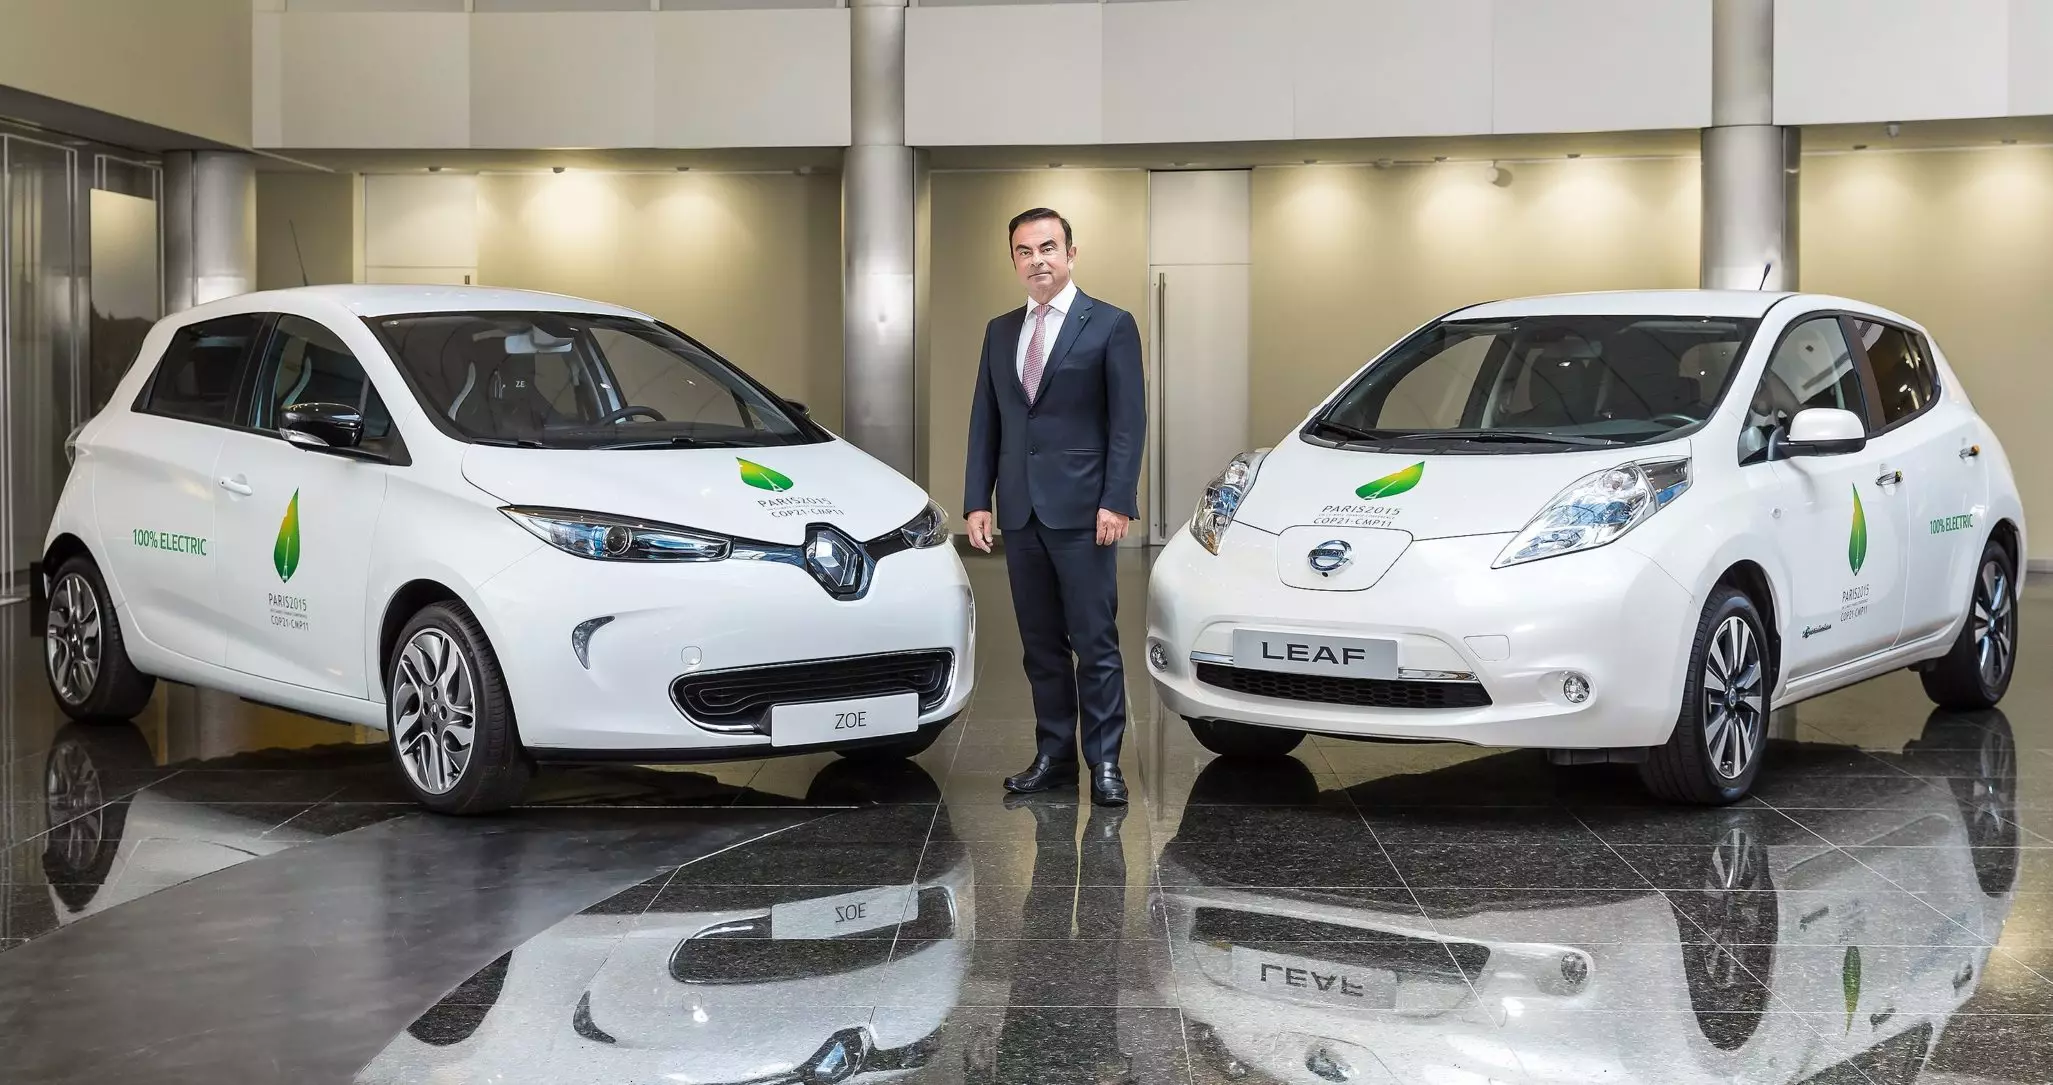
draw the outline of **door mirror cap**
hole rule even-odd
[[[284,408],[279,429],[281,435],[294,446],[314,451],[346,452],[356,450],[363,440],[364,422],[361,413],[353,406],[330,403],[297,403]]]
[[[1777,431],[1773,458],[1843,455],[1862,451],[1866,444],[1866,427],[1862,419],[1853,412],[1838,408],[1817,407],[1801,410],[1792,418],[1785,431]]]
[[[804,403],[799,401],[787,399],[783,401],[785,405],[798,414],[805,416],[810,417],[809,407]]]

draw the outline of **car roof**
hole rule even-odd
[[[410,313],[465,311],[542,311],[624,316],[649,320],[646,314],[617,305],[546,292],[493,287],[416,284],[339,284],[298,287],[239,295],[188,310],[179,316],[202,319],[213,316],[256,311],[270,311],[289,304],[288,299],[341,310],[358,318]]]
[[[1447,315],[1446,320],[1495,319],[1522,316],[1618,315],[1763,318],[1770,309],[1793,299],[1795,303],[1786,310],[1791,314],[1819,310],[1844,310],[1869,313],[1887,319],[1908,323],[1907,319],[1874,305],[1829,295],[1739,290],[1645,290],[1558,294],[1494,301],[1466,307]]]

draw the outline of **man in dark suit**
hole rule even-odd
[[[1116,547],[1138,514],[1137,493],[1146,425],[1144,376],[1137,323],[1128,312],[1080,293],[1070,279],[1076,251],[1069,222],[1053,210],[1037,207],[1014,218],[1008,229],[1013,264],[1029,296],[1027,305],[993,319],[986,328],[970,423],[964,509],[970,543],[985,552],[992,550],[994,486],[1000,526],[1006,534],[1006,564],[1037,721],[1037,754],[1028,769],[1004,781],[1009,792],[1043,791],[1074,779],[1079,748],[1090,769],[1094,803],[1123,806],[1128,792],[1117,764],[1127,716],[1117,629]]]

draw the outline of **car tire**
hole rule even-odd
[[[898,740],[835,751],[842,757],[852,762],[863,764],[882,764],[897,761],[909,760],[923,753],[934,745],[946,728],[945,724],[924,729]]]
[[[1714,590],[1695,633],[1677,722],[1666,744],[1652,748],[1639,773],[1648,791],[1666,801],[1720,806],[1737,801],[1750,790],[1764,760],[1774,670],[1759,612],[1748,594],[1726,585]]]
[[[402,781],[420,804],[445,815],[479,815],[503,810],[517,801],[532,772],[532,764],[520,742],[511,701],[497,658],[474,615],[459,602],[445,601],[425,606],[402,629],[386,669],[388,744]]]
[[[1922,683],[1929,698],[1940,707],[1959,710],[1981,710],[1995,707],[2007,691],[2014,671],[2018,625],[2018,602],[2014,564],[2007,551],[1993,540],[1986,543],[1971,587],[1968,614],[1951,649],[1921,672]]]
[[[139,671],[128,656],[119,619],[101,572],[91,558],[81,555],[62,563],[53,579],[45,623],[45,678],[61,710],[72,720],[87,722],[125,721],[143,711],[154,691],[156,679]]]
[[[1186,721],[1198,742],[1206,749],[1221,756],[1248,758],[1281,758],[1291,753],[1304,740],[1305,732],[1253,725],[1232,721],[1185,717]]]

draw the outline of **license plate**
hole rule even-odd
[[[843,742],[914,732],[918,725],[918,696],[911,692],[880,697],[776,705],[771,708],[770,722],[772,746],[786,746]]]
[[[1292,673],[1372,679],[1395,679],[1398,669],[1398,646],[1395,640],[1323,636],[1283,631],[1236,629],[1232,637],[1233,661],[1235,667]]]
[[[869,889],[832,897],[773,905],[771,912],[771,940],[817,939],[860,934],[893,926],[917,918],[917,902],[910,886],[902,885],[877,889]],[[913,910],[908,914],[909,901]]]
[[[1274,998],[1366,1009],[1389,1009],[1395,1007],[1396,977],[1394,971],[1333,964],[1313,959],[1259,951],[1236,946],[1231,949],[1231,966],[1234,985],[1241,990]]]

